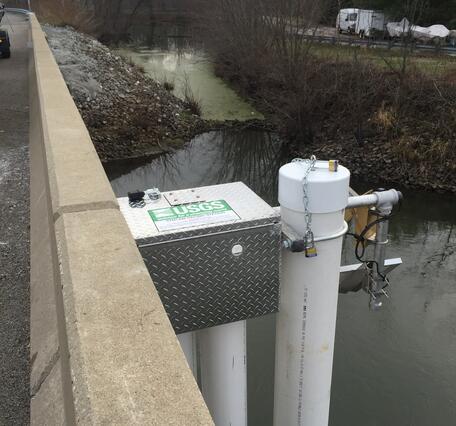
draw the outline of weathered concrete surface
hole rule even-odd
[[[29,201],[28,142],[28,80],[27,76],[28,52],[27,45],[29,25],[24,15],[8,14],[2,26],[10,31],[12,47],[11,59],[0,59],[0,425],[25,425],[29,423],[29,243]],[[11,30],[9,23],[13,26]]]
[[[36,69],[36,74],[42,86],[40,96],[40,100],[43,112],[46,116],[46,128],[47,136],[45,140],[49,170],[49,180],[51,188],[52,210],[55,215],[59,215],[64,212],[98,208],[116,208],[116,201],[105,173],[99,166],[99,159],[86,128],[74,102],[61,95],[64,93],[69,96],[68,90],[45,39],[44,33],[40,29],[34,32],[34,41],[35,58],[39,58],[39,65]],[[49,141],[58,141],[61,143],[49,143]]]
[[[97,413],[97,422],[108,423],[114,417],[120,425],[133,421],[140,424],[149,424],[152,418],[154,424],[200,424],[210,420],[204,414],[204,403],[198,398],[183,398],[182,391],[198,394],[194,379],[189,373],[177,340],[170,328],[168,319],[127,226],[117,210],[98,210],[63,215],[63,220],[58,222],[58,240],[66,243],[60,247],[62,263],[64,301],[72,372],[78,421],[85,424],[90,417],[90,411]],[[105,394],[118,390],[107,399]],[[95,254],[98,261],[93,261]],[[91,392],[92,398],[87,398]]]
[[[33,414],[32,423],[45,426],[51,425],[54,426],[65,425],[69,423],[66,421],[63,408],[64,404],[63,398],[63,394],[61,390],[62,379],[61,364],[57,363],[50,371],[46,381],[43,383],[39,393],[31,399],[31,411]]]
[[[88,134],[60,74],[38,23],[32,15],[32,37],[34,48],[30,69],[31,109],[31,167],[32,183],[31,206],[32,225],[31,234],[31,316],[31,355],[34,362],[31,374],[31,422],[36,425],[59,424],[85,424],[209,425],[213,423],[145,266],[121,213]]]
[[[54,222],[49,193],[49,182],[46,162],[45,143],[45,134],[41,114],[40,98],[38,94],[37,79],[35,75],[35,63],[33,55],[30,60],[30,113],[31,117],[30,138],[30,159],[31,181],[30,189],[31,223],[31,328],[30,336],[31,346],[30,354],[32,362],[30,376],[31,411],[33,424],[44,425],[51,417],[56,424],[63,424],[60,419],[65,419],[63,383],[62,376],[63,372],[60,356],[57,313],[56,290],[58,283],[59,270],[54,231]]]

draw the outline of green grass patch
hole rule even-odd
[[[313,54],[321,58],[342,60],[353,60],[355,54],[360,61],[367,61],[381,69],[400,68],[402,61],[402,54],[401,49],[397,48],[391,50],[379,48],[369,48],[357,46],[352,46],[315,44],[311,50]],[[417,52],[408,52],[408,65],[414,67],[428,76],[437,77],[456,71],[456,57],[441,54]]]

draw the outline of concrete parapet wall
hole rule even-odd
[[[31,403],[31,423],[36,425],[83,424],[211,425],[213,423],[146,268],[120,212],[116,200],[81,117],[69,93],[37,20],[31,14],[31,37],[32,45],[30,61],[31,131],[30,149],[31,179]]]

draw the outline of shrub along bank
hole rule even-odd
[[[353,170],[355,175],[367,179],[402,184],[406,186],[456,192],[456,73],[450,71],[431,76],[408,64],[408,57],[404,68],[400,63],[382,67],[360,59],[355,53],[352,58],[322,58],[318,55],[312,55],[311,51],[298,66],[289,67],[285,58],[280,59],[267,51],[253,60],[215,52],[218,74],[234,85],[273,121],[285,138],[291,143],[296,154],[306,156],[313,152],[323,157],[336,157]]]
[[[335,156],[350,166],[354,173],[371,181],[380,180],[433,189],[456,191],[456,69],[453,59],[444,60],[431,57],[416,58],[408,45],[393,53],[385,49],[373,54],[371,50],[338,46],[326,47],[301,36],[317,29],[315,23],[323,21],[327,15],[327,4],[318,0],[291,2],[263,0],[210,0],[211,7],[206,7],[202,20],[205,27],[206,42],[216,64],[218,75],[230,82],[275,124],[297,154],[320,153],[321,157]],[[437,65],[431,72],[433,62]]]
[[[105,162],[112,160],[134,158],[156,155],[181,147],[197,135],[212,130],[229,128],[236,129],[254,128],[269,129],[268,123],[254,119],[246,121],[221,121],[205,120],[200,117],[202,107],[188,86],[183,100],[176,97],[170,92],[170,82],[160,83],[147,76],[141,68],[119,56],[115,52],[92,37],[85,35],[69,27],[56,27],[48,25],[44,27],[51,48],[71,93],[88,129],[100,159]]]

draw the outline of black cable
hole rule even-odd
[[[383,281],[387,281],[386,275],[380,273],[379,268],[378,262],[374,260],[367,260],[363,259],[365,252],[366,248],[364,243],[366,240],[365,236],[370,229],[375,226],[383,222],[388,221],[394,216],[398,214],[401,209],[403,200],[399,199],[398,207],[395,211],[393,210],[389,215],[381,217],[370,223],[366,225],[361,234],[351,233],[346,234],[356,239],[355,251],[355,255],[358,261],[367,265],[375,265],[377,270],[377,274],[381,277]],[[361,255],[359,252],[359,247],[361,244],[362,250]],[[387,283],[383,288],[387,287]]]
[[[390,215],[382,217],[366,225],[366,226],[357,239],[357,242],[355,248],[355,255],[358,260],[358,261],[366,263],[368,261],[361,259],[364,257],[365,251],[365,246],[363,243],[362,248],[363,249],[362,254],[359,254],[359,246],[360,244],[365,242],[366,240],[365,236],[370,229],[375,226],[390,219],[392,215],[391,213]]]

